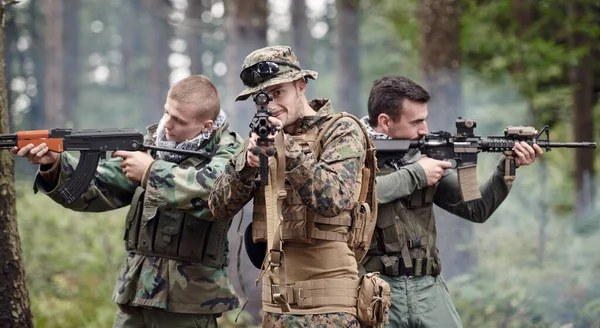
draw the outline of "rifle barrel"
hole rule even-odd
[[[559,148],[591,148],[595,149],[596,147],[596,142],[554,142],[542,141],[538,141],[537,143],[540,147]]]

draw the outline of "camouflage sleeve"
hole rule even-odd
[[[489,218],[500,205],[508,195],[510,188],[504,180],[504,159],[501,160],[492,176],[483,184],[479,188],[483,198],[466,203],[462,201],[459,186],[457,173],[453,170],[449,170],[451,173],[444,176],[440,181],[434,197],[434,201],[437,205],[451,213],[470,221],[478,223],[483,223]]]
[[[175,164],[161,160],[155,161],[149,169],[148,177],[146,185],[146,192],[144,200],[146,207],[157,208],[174,208],[186,211],[195,216],[210,220],[208,205],[209,194],[215,185],[215,181],[224,171],[227,164],[241,145],[242,141],[239,136],[235,135],[224,134],[220,140],[218,149],[208,164],[200,169],[192,167],[184,169]]]
[[[209,198],[209,208],[216,219],[225,219],[233,217],[236,213],[240,211],[245,204],[252,199],[254,191],[257,186],[257,179],[258,169],[246,166],[246,162],[247,152],[246,147],[248,140],[230,162],[226,166],[225,171],[215,182],[214,186]]]
[[[427,177],[425,172],[421,165],[417,163],[413,163],[402,167],[398,170],[386,175],[376,177],[376,188],[378,201],[383,204],[392,202],[400,198],[410,195],[415,191],[427,187]]]
[[[72,204],[67,204],[58,191],[73,176],[78,160],[64,151],[61,155],[58,163],[45,172],[42,167],[36,176],[34,184],[34,192],[40,190],[56,202],[67,208],[78,211],[97,212],[101,212],[115,209],[129,205],[134,192],[138,184],[131,181],[125,177],[119,164],[121,160],[120,158],[103,161],[98,165],[97,169],[88,189],[77,199]]]
[[[286,151],[286,167],[288,180],[299,195],[306,206],[322,216],[331,217],[338,215],[345,209],[349,207],[354,196],[354,188],[358,175],[358,171],[365,156],[365,140],[361,129],[355,121],[350,118],[342,118],[335,122],[325,134],[325,142],[323,146],[323,151],[319,160],[315,158],[313,153],[304,153],[301,146],[290,138],[287,138]]]

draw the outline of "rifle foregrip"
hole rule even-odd
[[[505,174],[504,178],[506,183],[510,186],[512,184],[516,177],[516,164],[514,156],[512,155],[512,151],[508,152],[505,152]]]
[[[79,161],[76,169],[73,175],[64,186],[59,189],[60,194],[69,205],[77,199],[88,189],[90,183],[93,178],[100,159],[100,151],[81,151]]]

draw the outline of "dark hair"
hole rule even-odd
[[[405,77],[397,76],[386,76],[373,82],[368,101],[368,106],[369,124],[375,127],[378,123],[378,118],[380,114],[384,113],[390,116],[392,120],[396,121],[399,117],[401,112],[404,99],[420,103],[427,103],[430,99],[429,93],[419,85],[413,81]]]

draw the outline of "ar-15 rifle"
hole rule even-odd
[[[64,151],[80,151],[79,161],[73,176],[59,191],[61,195],[69,204],[76,200],[88,187],[90,182],[93,178],[100,159],[105,159],[108,151],[124,150],[129,151],[144,151],[148,149],[181,153],[191,155],[202,155],[202,153],[192,151],[167,148],[144,144],[144,137],[137,129],[89,129],[77,130],[58,128],[50,130],[44,130],[22,131],[10,134],[0,134],[0,149],[9,149],[16,146],[20,149],[30,144],[37,146],[45,142],[49,150],[60,153]]]
[[[509,126],[504,131],[504,136],[491,136],[485,137],[475,136],[473,132],[477,121],[459,118],[456,121],[457,133],[453,135],[445,131],[434,132],[417,140],[393,139],[373,140],[379,165],[385,163],[390,160],[399,159],[411,148],[418,148],[422,154],[437,160],[449,160],[457,170],[461,194],[465,202],[481,198],[476,176],[477,154],[481,152],[503,153],[506,159],[505,164],[505,180],[509,185],[514,181],[516,172],[515,160],[512,150],[516,142],[524,141],[531,145],[536,144],[548,152],[553,148],[596,148],[596,142],[550,142],[549,137],[549,126],[545,125],[539,133],[533,126]],[[544,133],[546,138],[541,138]]]
[[[262,185],[266,185],[268,181],[268,156],[273,156],[276,150],[272,147],[268,147],[266,150],[266,155],[261,153],[260,146],[267,146],[275,140],[269,136],[278,131],[278,127],[275,125],[270,123],[268,119],[272,114],[271,110],[266,107],[271,100],[272,102],[272,97],[265,90],[260,90],[253,95],[253,100],[259,107],[249,126],[252,132],[258,135],[257,144],[252,150],[253,154],[259,156],[259,171]]]

